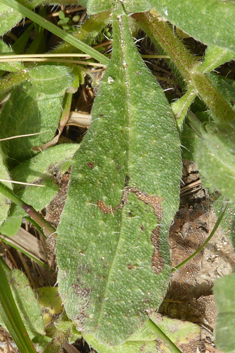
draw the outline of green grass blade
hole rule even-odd
[[[30,19],[34,22],[46,29],[65,41],[84,52],[103,64],[108,64],[109,60],[108,58],[107,58],[102,54],[97,51],[86,44],[73,37],[73,36],[65,32],[44,18],[43,18],[34,12],[30,10],[21,4],[14,0],[1,0],[2,3],[14,9],[21,13],[24,17],[28,17]]]
[[[148,327],[156,334],[157,338],[161,339],[164,343],[168,346],[172,353],[182,353],[176,346],[162,330],[150,319],[149,319],[148,323]]]
[[[36,352],[31,341],[21,318],[17,307],[14,300],[2,263],[2,261],[0,258],[0,276],[1,280],[0,283],[0,314],[7,328],[21,353],[36,353]]]

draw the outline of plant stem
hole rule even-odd
[[[160,45],[164,52],[169,56],[171,60],[175,65],[181,74],[185,79],[189,79],[189,70],[198,62],[185,47],[181,41],[177,37],[173,32],[170,26],[166,23],[158,20],[158,18],[149,12],[144,13],[137,13],[132,15],[133,18],[137,20],[140,26],[143,30],[150,38],[152,41],[158,45]]]
[[[235,121],[235,113],[232,108],[216,88],[211,82],[208,75],[204,74],[201,69],[202,65],[201,63],[197,62],[196,58],[185,48],[183,44],[173,32],[171,28],[167,23],[157,20],[159,18],[148,12],[146,13],[137,13],[132,15],[133,18],[137,20],[140,26],[155,44],[160,46],[169,57],[173,63],[177,68],[187,83],[188,86],[193,86],[199,95],[210,109],[217,123],[222,122],[231,122]]]
[[[109,59],[107,58],[102,54],[97,51],[86,44],[80,41],[71,35],[65,32],[61,29],[53,24],[49,21],[30,10],[26,7],[14,0],[1,0],[1,2],[7,6],[8,6],[19,12],[25,17],[27,17],[42,27],[46,29],[67,42],[89,55],[98,61],[105,65],[107,65],[109,61]]]
[[[164,342],[168,347],[171,351],[173,353],[182,353],[177,347],[169,338],[170,337],[166,336],[164,332],[150,319],[148,321],[148,327],[156,334],[157,338],[158,338]]]
[[[179,99],[171,104],[171,107],[175,116],[177,124],[179,131],[183,130],[182,129],[184,120],[191,105],[195,99],[197,95],[197,91],[191,86],[188,86],[188,89],[186,93]]]
[[[0,193],[2,193],[5,197],[9,199],[24,210],[44,231],[44,232],[48,233],[54,237],[56,238],[56,229],[48,222],[43,218],[41,214],[36,211],[32,206],[27,204],[14,194],[11,189],[6,186],[2,183],[0,181]]]
[[[220,215],[217,220],[209,236],[201,247],[198,249],[191,255],[186,259],[172,269],[172,272],[179,269],[180,268],[188,262],[200,252],[207,244],[211,239],[215,233],[221,222],[223,218],[225,212],[228,206],[228,203],[225,199],[224,201],[220,211]]]
[[[196,71],[194,68],[191,72],[191,82],[193,86],[197,89],[198,93],[203,100],[210,109],[212,111],[213,115],[217,121],[216,122],[235,122],[235,113],[232,108],[229,104],[220,93],[217,89],[211,82],[207,74],[203,74],[198,70],[201,65],[202,64],[198,64]]]

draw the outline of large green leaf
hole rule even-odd
[[[12,179],[18,182],[40,184],[46,187],[40,187],[18,184],[14,184],[14,193],[29,205],[31,205],[38,211],[42,210],[54,197],[59,189],[58,180],[62,175],[68,169],[72,162],[72,158],[75,152],[79,148],[79,144],[62,144],[46,149],[48,150],[43,151],[32,158],[20,164],[11,171],[11,175]],[[1,233],[8,236],[12,236],[17,233],[21,225],[22,219],[25,215],[25,211],[17,205],[12,204],[8,217],[4,224],[0,228]]]
[[[0,138],[4,138],[21,135],[37,133],[42,133],[36,136],[29,136],[17,138],[2,142],[2,149],[8,157],[8,164],[11,168],[36,154],[30,149],[34,146],[40,146],[53,138],[59,122],[63,100],[63,96],[66,89],[72,84],[74,77],[70,69],[62,66],[57,67],[44,65],[31,70],[31,78],[32,82],[26,82],[12,91],[10,99],[5,103],[0,116],[1,127],[0,134]],[[48,70],[54,73],[53,80],[48,78]],[[46,85],[46,92],[43,91]]]
[[[213,0],[183,0],[179,1],[175,0],[149,0],[152,6],[164,17],[173,24],[182,29],[186,33],[198,40],[208,45],[215,45],[222,48],[226,48],[235,51],[234,32],[233,26],[235,14],[235,1]]]
[[[31,79],[31,82],[36,89],[46,95],[63,95],[65,91],[72,83],[74,79],[74,75],[72,74],[72,70],[68,67],[64,66],[46,65],[41,66],[36,66],[29,71]]]
[[[235,293],[234,289],[235,285],[235,273],[224,277],[217,280],[214,285],[214,293],[218,314],[215,330],[216,347],[226,353],[235,353],[235,338],[234,334],[235,316]]]
[[[128,28],[128,16],[114,18],[113,51],[112,58],[104,77],[92,111],[92,123],[79,152],[75,154],[69,191],[66,204],[58,230],[57,255],[59,274],[58,278],[59,288],[67,314],[75,323],[79,331],[93,333],[99,341],[114,344],[121,344],[147,319],[147,311],[158,307],[164,296],[169,282],[171,265],[168,244],[168,231],[178,205],[181,171],[180,142],[174,118],[164,94],[161,88],[145,65],[135,47]]]

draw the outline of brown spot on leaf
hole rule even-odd
[[[160,248],[159,233],[160,235],[160,225],[158,225],[153,231],[151,237],[152,244],[154,245],[154,252],[152,258],[152,267],[154,271],[156,274],[160,274],[162,271],[164,267],[164,261],[161,255]]]
[[[163,216],[162,205],[161,207],[161,202],[164,201],[164,198],[157,196],[147,195],[149,194],[144,193],[137,188],[136,187],[134,188],[130,188],[132,189],[131,191],[135,193],[138,198],[138,199],[142,201],[148,205],[152,206],[155,214],[158,219],[159,222],[161,222]]]
[[[87,164],[90,169],[93,169],[95,165],[94,162],[88,162]]]
[[[154,252],[152,258],[152,267],[155,273],[157,274],[161,273],[164,267],[164,261],[161,254],[160,249],[160,241],[159,237],[160,233],[160,224],[163,217],[163,212],[161,204],[164,198],[157,196],[149,195],[143,192],[136,187],[125,187],[122,198],[119,204],[114,207],[110,206],[110,207],[105,204],[102,200],[98,200],[97,205],[101,211],[105,214],[109,213],[113,213],[119,209],[123,208],[127,204],[128,200],[128,196],[131,191],[136,195],[138,199],[148,205],[152,206],[156,217],[157,217],[159,224],[152,232],[151,239],[152,243],[154,247]],[[144,226],[141,226],[141,229],[144,230]],[[131,213],[129,216],[132,217]]]
[[[136,265],[129,264],[128,263],[127,268],[131,270],[138,268],[137,267]]]
[[[140,348],[140,352],[143,352],[145,350],[146,344],[144,343]]]
[[[100,209],[102,213],[107,214],[112,212],[113,211],[112,207],[108,207],[102,200],[98,200],[97,203],[98,208]]]
[[[79,316],[76,317],[75,320],[74,319],[77,328],[82,331],[84,329],[83,324],[84,326],[84,322],[87,317],[87,311],[89,307],[90,302],[89,300],[89,296],[91,289],[84,286],[83,282],[78,279],[77,278],[77,283],[73,283],[71,287],[75,290],[74,291],[79,298],[80,299],[79,302],[80,307],[79,310]]]
[[[157,274],[161,273],[164,267],[164,261],[161,255],[160,248],[160,241],[159,237],[160,233],[160,224],[153,230],[151,237],[151,240],[154,247],[154,252],[152,258],[152,267],[155,273]],[[133,188],[135,193],[139,200],[140,200],[147,204],[152,206],[154,210],[154,212],[159,222],[160,223],[162,219],[163,215],[163,211],[162,208],[161,203],[164,199],[162,197],[149,195],[143,192],[136,188]]]

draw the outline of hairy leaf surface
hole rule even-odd
[[[70,186],[66,204],[58,230],[57,255],[59,274],[59,290],[68,315],[76,324],[78,330],[92,333],[100,341],[111,344],[119,344],[123,342],[145,322],[148,311],[159,306],[165,294],[169,281],[171,268],[168,243],[168,233],[171,222],[178,207],[179,185],[181,173],[180,142],[174,118],[162,89],[145,65],[135,47],[128,28],[128,16],[114,17],[114,45],[112,58],[104,77],[92,111],[92,124],[82,143],[80,151],[75,154]]]
[[[231,139],[232,138],[234,142],[235,131],[233,126],[229,135],[229,136],[212,133],[204,133],[201,142],[197,144],[196,156],[196,160],[198,164],[199,169],[202,174],[209,182],[212,186],[220,192],[226,197],[230,199],[234,202],[235,200],[235,195],[234,191],[235,187],[235,164],[234,147],[230,148],[232,144]]]
[[[29,205],[31,205],[38,211],[42,210],[55,196],[59,188],[58,181],[70,166],[72,162],[72,158],[75,152],[79,148],[79,144],[62,144],[49,148],[17,166],[11,172],[11,179],[19,182],[40,184],[46,187],[38,187],[18,184],[14,184],[14,193]],[[4,224],[0,228],[1,233],[8,236],[14,236],[19,230],[22,220],[25,215],[25,211],[21,208],[13,203],[12,203],[8,217]]]
[[[235,282],[235,275],[233,272],[231,275],[223,277],[215,281],[214,290],[213,288],[218,313],[215,331],[216,346],[224,352],[229,353],[235,353],[235,338],[234,334],[235,316],[235,294],[234,290]]]
[[[159,339],[156,338],[156,334],[148,327],[147,321],[141,328],[130,337],[128,339],[126,342],[120,345],[112,347],[108,347],[98,341],[91,335],[85,335],[84,338],[94,349],[100,353],[135,353],[139,352],[144,353],[169,353],[170,351],[168,347]],[[200,340],[200,327],[190,322],[173,319],[166,317],[161,317],[161,315],[155,313],[150,317],[164,333],[179,347],[184,348],[186,353],[188,346],[189,348],[193,341],[194,346],[195,342]]]
[[[35,155],[35,152],[30,149],[35,146],[40,146],[53,138],[59,122],[63,100],[63,96],[66,89],[73,83],[74,76],[71,72],[70,68],[66,68],[61,66],[56,67],[44,65],[31,70],[32,82],[26,82],[12,90],[10,99],[5,103],[0,116],[1,127],[0,134],[0,138],[4,138],[21,135],[40,133],[39,135],[21,137],[1,142],[3,151],[8,157],[7,161],[10,169],[22,162]],[[48,80],[48,70],[51,70],[54,74],[53,80]],[[45,85],[48,89],[44,92]]]
[[[208,45],[214,45],[235,51],[234,32],[233,25],[235,13],[235,4],[233,1],[215,0],[180,0],[182,1],[174,0],[149,0],[152,6],[164,17],[173,24],[182,29],[183,31],[197,40]]]

